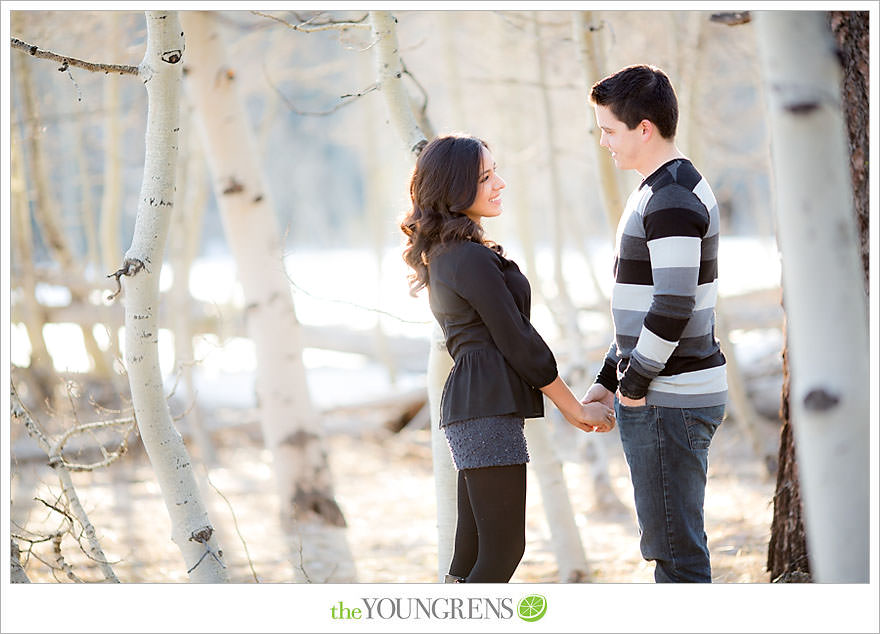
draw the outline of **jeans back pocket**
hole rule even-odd
[[[725,410],[724,405],[709,407],[682,409],[687,430],[688,440],[692,450],[708,450],[712,439],[718,427],[722,422]]]

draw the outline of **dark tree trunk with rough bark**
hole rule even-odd
[[[773,582],[810,581],[810,571],[800,491],[793,433],[790,420],[789,400],[790,388],[790,380],[788,358],[788,349],[787,344],[783,352],[783,385],[781,409],[781,417],[784,422],[780,434],[779,461],[777,475],[776,491],[774,495],[774,509],[768,553],[767,569]]]
[[[859,233],[859,240],[866,293],[869,285],[869,252],[868,141],[869,117],[868,84],[869,63],[868,58],[869,12],[834,11],[829,13],[831,30],[838,45],[840,59],[843,71],[842,98],[844,114],[847,124],[854,205]],[[792,427],[789,412],[790,385],[787,337],[783,354],[783,368],[784,376],[781,409],[783,424],[780,436],[779,463],[767,563],[767,567],[771,580],[786,582],[811,581],[810,570]]]
[[[868,170],[869,148],[869,111],[868,88],[869,66],[869,12],[833,11],[830,15],[830,25],[839,49],[843,73],[842,97],[849,145],[854,204],[859,234],[861,254],[865,275],[865,287],[867,293],[869,280],[869,175]]]

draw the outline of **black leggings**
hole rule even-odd
[[[465,578],[466,582],[505,583],[509,581],[524,554],[525,540],[526,464],[460,470],[458,476],[458,516],[453,557],[450,567],[450,574]]]

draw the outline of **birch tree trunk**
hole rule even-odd
[[[840,102],[840,68],[824,12],[759,12],[754,18],[769,104],[778,216],[778,239],[782,261],[790,354],[791,380],[790,408],[797,451],[812,572],[816,581],[836,583],[868,582],[869,559],[869,382],[867,311],[855,231],[848,160]]]
[[[445,435],[440,426],[441,397],[445,382],[453,366],[453,361],[446,348],[442,331],[438,323],[434,325],[431,337],[427,369],[428,401],[430,410],[432,459],[437,510],[438,544],[438,580],[442,581],[448,572],[454,549],[454,538],[457,520],[457,474]]]
[[[396,32],[396,19],[389,11],[370,11],[370,18],[372,38],[375,43],[374,53],[378,77],[377,82],[384,97],[392,125],[403,141],[409,153],[416,158],[427,141],[426,135],[419,126],[413,113],[410,101],[402,80],[403,68],[399,54],[399,47]]]
[[[194,364],[192,314],[192,298],[189,287],[190,270],[201,243],[202,225],[208,194],[205,163],[200,144],[191,130],[192,113],[184,109],[181,128],[184,132],[179,145],[177,206],[172,216],[172,232],[169,247],[169,259],[173,272],[173,283],[168,295],[173,322],[175,366],[182,376],[191,406],[187,415],[199,457],[207,469],[219,463],[212,439],[204,425],[195,387],[193,368]]]
[[[73,133],[74,137],[73,144],[76,149],[76,159],[80,184],[80,203],[83,229],[86,239],[87,255],[83,260],[95,271],[99,265],[99,250],[97,226],[97,220],[94,207],[91,178],[89,174],[87,151],[88,146],[85,128],[82,117],[75,117]]]
[[[105,77],[103,85],[103,103],[105,111],[103,130],[103,167],[104,171],[99,230],[103,269],[108,272],[114,270],[122,251],[120,243],[120,221],[122,198],[121,158],[122,153],[121,144],[122,134],[119,77],[112,74]],[[109,33],[108,46],[114,59],[121,58],[120,50],[121,34],[121,15],[117,12],[109,12],[105,17]]]
[[[11,126],[10,165],[11,172],[10,185],[11,193],[10,244],[17,285],[21,290],[21,300],[15,304],[15,310],[11,310],[11,319],[13,323],[20,321],[25,327],[31,347],[29,368],[30,372],[29,382],[38,403],[48,399],[51,405],[54,398],[51,379],[53,367],[43,334],[45,314],[35,295],[36,279],[33,256],[33,238],[22,155],[20,134],[17,126]]]
[[[559,583],[575,583],[588,581],[589,569],[579,531],[569,497],[562,464],[556,456],[552,446],[548,419],[542,418],[525,421],[525,429],[529,451],[531,455],[531,466],[537,475],[543,504],[551,535],[551,540],[559,571]]]
[[[332,477],[323,444],[323,433],[309,393],[302,356],[302,335],[285,269],[280,238],[272,201],[256,155],[256,142],[236,88],[234,71],[227,60],[218,24],[210,12],[188,11],[182,15],[191,48],[187,64],[187,89],[192,98],[212,176],[214,192],[245,296],[248,334],[255,346],[257,362],[256,385],[264,443],[271,453],[279,495],[282,527],[289,537],[302,540],[298,545],[291,542],[295,572],[300,580],[353,581],[355,568],[343,530],[346,522],[334,496]],[[332,572],[324,575],[319,572],[326,565],[325,546],[343,554],[343,562]]]
[[[589,109],[589,92],[593,84],[604,76],[604,62],[592,12],[584,11],[573,13],[573,30],[586,90],[586,105]],[[599,138],[594,138],[593,146],[595,150],[594,156],[596,161],[597,174],[609,231],[609,237],[613,239],[624,205],[617,172],[610,154],[599,145]],[[591,125],[589,133],[591,137],[598,137],[598,127]],[[593,120],[592,113],[589,118]]]
[[[163,391],[163,384],[158,355],[158,331],[159,277],[174,198],[175,169],[179,134],[179,98],[184,40],[176,12],[147,12],[147,48],[138,73],[147,90],[149,107],[146,134],[146,158],[133,239],[121,270],[125,301],[125,356],[135,414],[141,437],[156,474],[172,523],[173,539],[182,552],[192,582],[226,582],[227,577],[220,550],[196,481],[188,453],[181,436],[174,427]]]
[[[364,186],[365,192],[364,197],[371,244],[375,260],[377,285],[376,306],[383,306],[382,276],[386,234],[387,187],[389,182],[388,171],[383,162],[372,152],[364,162],[363,169],[366,175]],[[384,315],[377,313],[374,334],[377,359],[386,367],[392,387],[397,384],[398,368],[390,349],[388,338],[384,326]],[[363,122],[362,127],[365,146],[370,152],[379,147],[376,130],[376,123],[379,119],[375,99],[368,98],[362,109]],[[372,66],[366,56],[360,56],[359,61],[361,65],[359,69],[366,78],[372,74]]]
[[[439,427],[441,398],[446,379],[454,363],[446,348],[442,332],[436,324],[431,336],[427,366],[428,399],[431,421],[432,460],[437,508],[438,536],[438,581],[443,581],[452,558],[457,511],[457,475],[444,433]],[[374,56],[378,85],[386,103],[392,125],[414,161],[428,141],[415,119],[408,98],[401,81],[402,64],[399,56],[396,32],[396,19],[387,11],[370,11],[370,19],[374,49]]]
[[[535,51],[537,62],[537,79],[542,102],[543,124],[550,184],[548,202],[552,231],[553,278],[556,288],[556,310],[552,311],[565,337],[567,347],[572,353],[572,364],[581,365],[585,356],[582,339],[577,322],[576,311],[567,290],[562,259],[564,248],[566,231],[561,188],[554,144],[555,133],[553,119],[552,106],[546,80],[546,67],[539,20],[536,12],[532,13],[534,32]],[[596,282],[595,287],[600,288]]]

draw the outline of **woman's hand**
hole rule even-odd
[[[586,419],[586,422],[593,425],[593,429],[598,432],[609,432],[614,428],[616,421],[613,409],[598,401],[594,401],[582,405]]]
[[[569,423],[583,431],[589,432],[594,431],[603,432],[607,432],[614,428],[615,424],[614,410],[599,402],[593,402],[586,404],[579,404],[579,408],[569,411],[562,411],[563,415]]]
[[[559,375],[554,381],[539,389],[550,398],[569,423],[581,430],[588,432],[594,431],[606,432],[612,430],[615,424],[614,410],[601,402],[581,403],[574,395],[569,387]]]

